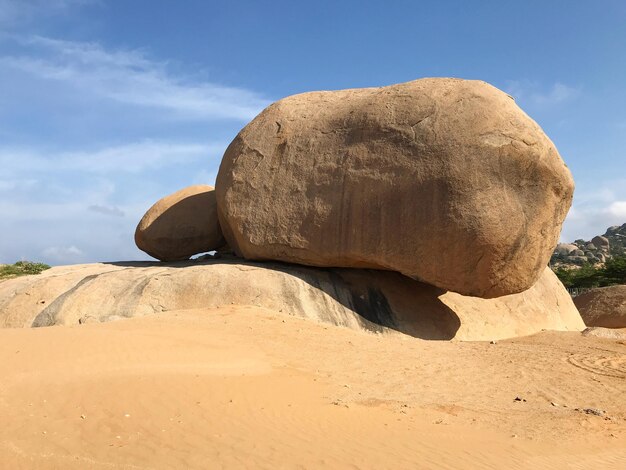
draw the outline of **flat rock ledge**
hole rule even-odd
[[[54,267],[39,275],[12,279],[0,284],[0,327],[42,327],[56,325],[72,325],[148,315],[183,309],[212,308],[229,305],[253,305],[292,315],[353,329],[387,334],[397,332],[424,339],[437,340],[494,340],[533,334],[543,330],[582,331],[585,326],[569,295],[553,273],[548,268],[532,288],[522,293],[491,299],[464,296],[421,283],[394,272],[343,268],[315,268],[278,263],[247,262],[237,258],[227,259],[165,263],[151,262],[105,263]]]

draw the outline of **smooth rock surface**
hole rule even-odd
[[[225,245],[217,214],[215,192],[213,187],[206,185],[194,185],[180,190],[157,201],[146,213],[138,224],[135,234],[135,240],[137,247],[151,256],[162,261],[184,260],[195,254],[217,250]]]
[[[626,285],[615,285],[591,290],[574,298],[574,302],[587,326],[592,327],[619,328],[626,328]]]
[[[487,298],[520,292],[532,286],[542,273],[558,240],[561,224],[572,202],[573,180],[552,142],[509,96],[485,82],[443,78],[418,80],[389,87],[306,93],[285,98],[269,106],[240,132],[225,152],[216,183],[219,219],[229,246],[246,259],[269,259],[316,266],[361,267],[396,271],[447,290]]]
[[[260,263],[224,259],[209,262],[151,263],[146,262],[82,265],[55,267],[39,275],[9,280],[0,285],[0,327],[20,327],[62,325],[106,321],[184,309],[215,307],[234,304],[259,306],[279,312],[355,329],[388,333],[394,330],[423,339],[491,340],[533,334],[545,329],[556,330],[582,330],[584,325],[567,292],[552,272],[547,268],[537,284],[523,293],[492,299],[467,297],[418,282],[394,272],[353,269],[324,269],[273,263]]]

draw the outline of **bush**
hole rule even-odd
[[[579,269],[568,269],[560,268],[554,271],[566,288],[597,287],[599,284],[599,277],[598,270],[588,263],[584,263]]]
[[[582,265],[580,269],[569,269],[559,268],[554,271],[566,288],[588,288],[601,287],[619,284],[626,284],[626,256],[615,256],[606,261],[603,267],[597,268],[588,263]]]
[[[603,269],[603,277],[601,281],[601,285],[626,284],[626,257],[623,256],[619,257],[614,257],[606,261],[605,265]]]
[[[11,265],[6,265],[0,266],[0,279],[20,276],[25,275],[31,275],[38,274],[45,270],[50,268],[50,266],[46,264],[42,263],[38,263],[27,261],[19,261]]]

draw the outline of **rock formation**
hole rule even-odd
[[[599,235],[594,237],[589,241],[579,239],[571,243],[561,243],[557,245],[550,260],[550,264],[555,268],[563,267],[568,268],[576,268],[587,263],[594,265],[603,263],[614,256],[622,256],[626,255],[626,223],[621,226],[614,226],[607,229],[604,235]]]
[[[594,289],[586,293],[580,295],[574,298],[574,302],[587,326],[592,327],[619,328],[626,328],[626,285],[615,285],[612,286]]]
[[[619,330],[609,328],[599,327],[590,327],[585,329],[582,333],[583,336],[588,337],[595,337],[612,340],[626,340],[626,332]]]
[[[289,97],[270,105],[240,132],[227,149],[221,164],[215,190],[206,186],[191,186],[159,200],[143,217],[134,235],[138,247],[161,261],[187,260],[192,255],[218,249],[227,242],[245,261],[227,256],[226,261],[186,262],[173,265],[137,263],[56,268],[34,279],[13,280],[0,285],[0,326],[43,326],[100,321],[180,309],[236,304],[255,305],[353,328],[386,331],[391,329],[425,339],[494,339],[531,334],[543,329],[580,330],[585,326],[565,289],[547,265],[572,199],[573,181],[556,148],[539,127],[507,95],[484,82],[455,79],[424,79],[388,87],[307,93]],[[585,250],[606,252],[613,239],[597,237],[583,247],[579,243],[557,246],[558,257],[585,257]]]
[[[554,251],[554,253],[558,255],[559,256],[570,256],[570,255],[574,256],[574,254],[579,248],[577,245],[573,244],[563,243],[559,243],[556,247]]]
[[[567,292],[549,269],[545,269],[538,282],[526,292],[493,299],[467,297],[412,280],[395,272],[358,269],[315,268],[277,263],[257,263],[234,259],[223,259],[205,262],[99,264],[55,267],[39,275],[8,280],[0,284],[0,327],[19,327],[61,325],[76,325],[80,323],[106,321],[183,309],[217,307],[227,305],[256,305],[280,312],[351,328],[386,333],[396,330],[419,338],[430,339],[489,340],[533,334],[543,329],[562,330],[582,330],[584,325]]]
[[[217,217],[215,192],[212,186],[196,185],[182,189],[159,200],[149,209],[138,224],[135,234],[135,241],[138,248],[155,258],[164,261],[184,260],[195,254],[217,250],[226,244]]]
[[[591,241],[591,245],[597,249],[604,249],[608,250],[610,246],[610,243],[607,237],[601,236],[595,236]]]
[[[239,255],[253,260],[277,260],[308,265],[382,269],[395,271],[441,288],[464,294],[488,298],[521,292],[531,287],[541,275],[558,240],[561,224],[570,206],[573,190],[572,177],[551,141],[509,96],[484,82],[453,79],[424,79],[388,87],[307,93],[289,97],[272,104],[243,129],[227,149],[219,171],[216,188],[219,217],[226,240]]]

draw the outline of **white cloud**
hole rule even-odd
[[[64,83],[83,94],[91,94],[127,105],[163,110],[170,113],[170,118],[191,120],[230,119],[248,121],[270,102],[250,90],[194,80],[188,77],[174,76],[168,72],[168,63],[152,61],[141,50],[124,50],[110,51],[95,43],[72,42],[35,36],[17,39],[26,51],[19,55],[6,55],[0,58],[0,67],[18,70],[41,79]]]
[[[133,237],[135,226],[146,210],[159,198],[194,182],[195,175],[210,178],[211,171],[203,169],[218,161],[226,144],[209,144],[154,141],[150,140],[88,151],[55,153],[33,148],[14,150],[0,148],[0,166],[3,178],[0,183],[0,215],[5,233],[0,246],[0,262],[12,262],[20,258],[40,260],[52,264],[57,264],[121,259],[146,259],[134,246]]]
[[[194,178],[211,179],[211,161],[218,162],[223,149],[223,145],[156,142],[151,141],[86,152],[54,154],[32,149],[15,153],[0,151],[0,166],[3,178],[0,182],[0,212],[4,233],[0,247],[0,262],[13,262],[20,258],[38,260],[53,264],[148,258],[134,247],[133,234],[137,223],[148,208],[157,200],[165,195],[194,183]],[[81,254],[71,247],[80,249]]]
[[[620,179],[616,180],[599,182],[597,188],[588,188],[577,190],[575,194],[573,205],[564,223],[560,241],[568,242],[580,239],[590,240],[593,236],[605,233],[607,228],[614,225],[621,225],[626,223],[626,180]]]
[[[43,201],[28,202],[21,202],[17,204],[10,200],[0,200],[0,217],[7,225],[34,220],[41,222],[50,223],[55,221],[59,223],[66,223],[71,220],[81,220],[83,214],[85,210],[85,204],[78,201],[74,202],[54,201],[47,202]],[[78,196],[84,196],[80,193]]]
[[[107,198],[103,197],[100,187],[93,191],[86,187],[80,189],[72,188],[72,194],[67,198],[52,197],[45,192],[36,199],[17,202],[0,198],[0,217],[2,221],[4,233],[0,247],[0,262],[11,263],[20,259],[25,259],[45,262],[52,265],[83,262],[112,261],[123,259],[148,259],[134,245],[133,235],[136,225],[148,207],[152,205],[157,198],[171,191],[169,187],[153,195],[141,190],[137,201],[131,201],[127,195],[123,195],[120,205],[107,202]],[[91,206],[123,212],[124,216],[107,215],[89,208]],[[120,197],[119,192],[113,196]],[[100,200],[105,202],[93,203]]]
[[[613,217],[617,217],[626,222],[626,201],[615,201],[607,208],[607,212]]]
[[[58,172],[67,171],[73,171],[93,173],[135,173],[188,163],[212,156],[221,155],[227,144],[222,143],[209,144],[193,143],[185,143],[145,140],[146,141],[96,149],[89,151],[51,153],[32,149],[0,147],[0,165],[6,173]]]
[[[4,231],[0,246],[0,262],[12,262],[21,258],[45,261],[51,264],[148,258],[134,246],[133,235],[136,224],[151,205],[165,195],[197,182],[213,184],[222,153],[243,124],[268,103],[260,95],[245,89],[223,86],[178,72],[183,65],[154,60],[141,50],[112,50],[96,44],[0,33],[0,74],[2,81],[0,116],[0,217]]]

